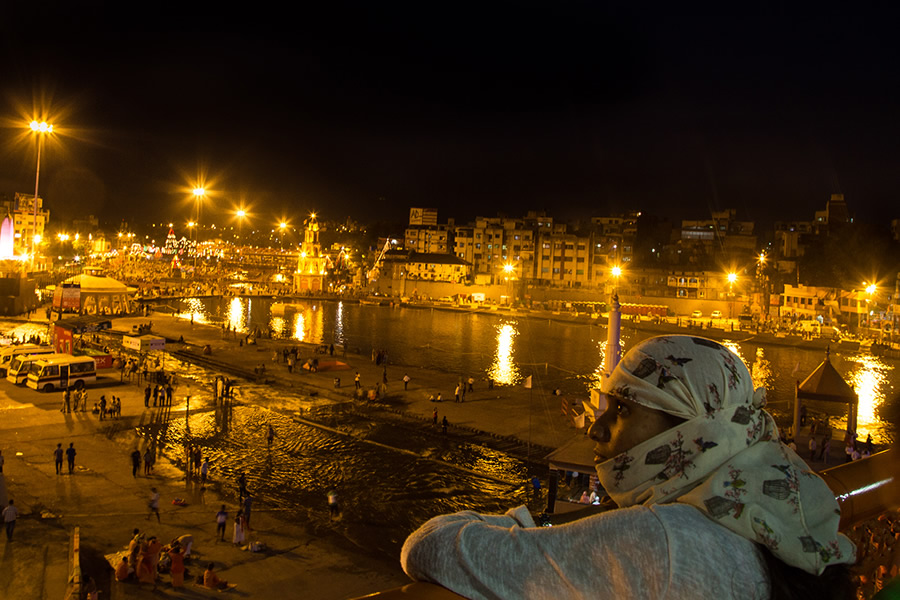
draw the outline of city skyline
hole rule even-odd
[[[42,158],[41,195],[52,214],[61,218],[94,214],[106,220],[176,221],[193,214],[191,187],[201,183],[210,191],[204,213],[246,206],[262,219],[296,218],[316,209],[330,220],[405,222],[410,206],[437,207],[441,221],[545,210],[559,220],[637,210],[668,218],[704,219],[712,212],[735,207],[740,218],[762,222],[810,219],[832,193],[844,193],[850,212],[863,221],[890,219],[900,183],[892,171],[899,158],[890,140],[899,133],[890,116],[897,84],[891,74],[891,39],[879,15],[834,13],[753,15],[638,14],[584,3],[542,11],[538,5],[516,5],[515,11],[442,6],[377,8],[348,3],[263,29],[206,20],[197,31],[159,16],[136,23],[115,23],[99,10],[57,16],[33,48],[30,30],[8,31],[0,60],[6,75],[0,194],[28,193],[34,182],[34,150],[20,126],[33,116],[59,120]]]

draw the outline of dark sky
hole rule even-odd
[[[631,11],[609,2],[400,3],[329,3],[327,9],[241,3],[239,12],[187,10],[148,3],[142,15],[117,13],[122,3],[39,8],[14,2],[0,13],[3,139],[0,155],[0,194],[34,191],[34,148],[16,127],[34,106],[42,107],[60,130],[42,158],[41,193],[54,216],[64,217],[87,211],[106,219],[185,221],[191,205],[184,188],[202,172],[212,192],[203,214],[225,213],[243,200],[261,225],[284,216],[298,223],[313,208],[329,219],[405,220],[410,206],[437,207],[442,221],[542,209],[561,219],[637,209],[664,217],[705,218],[712,209],[736,208],[740,217],[759,220],[808,219],[835,192],[845,193],[851,212],[864,220],[898,217],[900,106],[895,15],[836,11],[744,13]],[[47,23],[41,30],[12,24]]]

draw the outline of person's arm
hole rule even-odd
[[[538,528],[525,507],[521,506],[501,516],[486,516],[469,511],[433,518],[410,536],[402,548],[401,563],[404,571],[414,579],[436,583],[468,598],[548,598],[589,597],[622,599],[664,597],[669,575],[669,558],[665,530],[655,514],[643,507],[612,511],[560,526]]]

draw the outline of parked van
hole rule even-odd
[[[54,353],[54,349],[49,346],[42,346],[34,344],[22,344],[4,348],[0,354],[0,376],[5,377],[11,361],[15,356],[31,354],[49,354]]]
[[[48,359],[69,356],[65,354],[58,354],[52,353],[50,354],[21,354],[14,357],[11,361],[7,371],[6,380],[18,385],[26,384],[28,375],[34,363],[42,359]]]
[[[39,360],[33,364],[27,379],[27,387],[42,391],[53,391],[59,389],[66,389],[70,387],[80,389],[96,380],[96,367],[95,360],[89,356],[83,356],[63,355],[62,357],[47,358]]]

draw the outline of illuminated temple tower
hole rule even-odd
[[[322,254],[319,239],[319,227],[314,212],[305,222],[306,226],[297,269],[294,275],[294,293],[315,292],[320,292],[324,290],[324,281],[326,269],[327,257]]]

